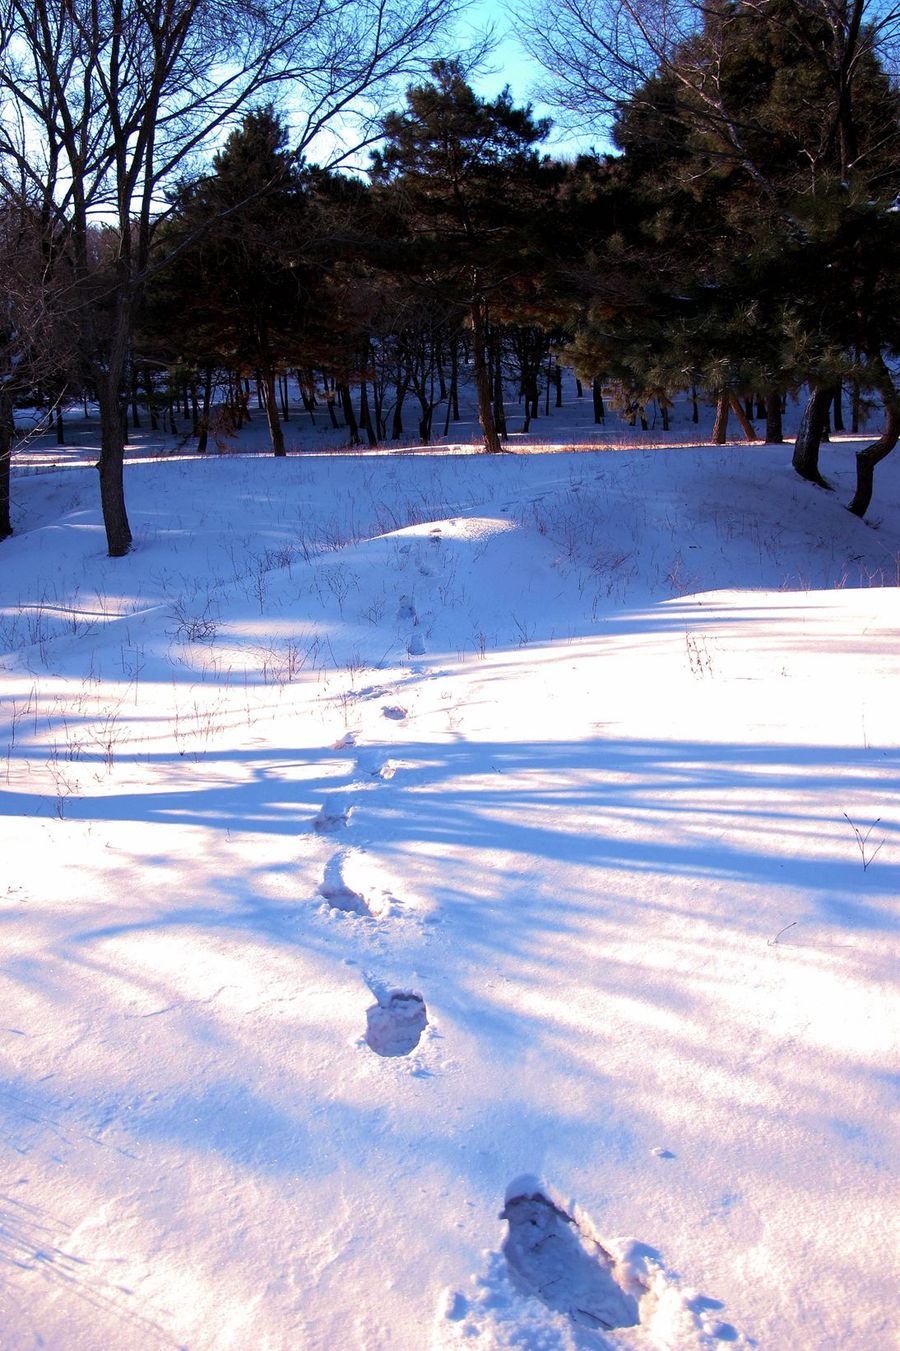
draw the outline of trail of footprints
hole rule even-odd
[[[366,919],[380,921],[402,913],[402,905],[387,886],[381,885],[376,867],[364,848],[353,844],[337,848],[326,863],[318,894],[331,909]],[[364,1044],[381,1057],[403,1057],[415,1050],[428,1023],[425,1001],[417,990],[389,989],[377,995],[377,1002],[368,1009]],[[367,781],[367,788],[390,782],[399,766],[380,752],[373,753],[358,749],[356,735],[349,731],[334,744],[333,750],[356,752],[356,768]],[[328,795],[312,823],[314,831],[321,836],[340,835],[351,826],[354,807],[353,789]],[[401,596],[397,618],[415,625],[406,649],[412,654],[424,652],[424,645],[417,631],[419,620],[411,597]],[[380,716],[391,722],[406,722],[408,709],[401,704],[383,703]],[[360,692],[365,697],[388,696],[389,690],[374,688]]]
[[[516,1287],[585,1328],[600,1329],[634,1326],[639,1320],[637,1299],[625,1290],[609,1253],[536,1186],[536,1179],[524,1178],[512,1188],[500,1217],[508,1222],[508,1233],[502,1249],[509,1275]],[[400,903],[388,888],[379,884],[377,869],[364,847],[352,844],[338,846],[326,864],[318,895],[333,909],[365,919],[380,921],[401,912]],[[380,1058],[398,1058],[410,1055],[418,1046],[429,1021],[424,997],[415,989],[373,989],[377,1001],[367,1009],[363,1043]],[[380,751],[371,752],[358,747],[355,733],[346,733],[333,749],[355,753],[355,764],[367,792],[391,780],[399,766]],[[320,835],[338,835],[350,828],[354,805],[352,790],[328,796],[314,819],[313,828]],[[409,712],[404,705],[383,702],[380,715],[388,721],[405,724]],[[419,624],[412,597],[401,596],[397,618]],[[469,1311],[467,1299],[458,1294],[450,1318],[465,1318]],[[388,697],[390,691],[374,688],[361,692],[367,698]],[[412,654],[417,635],[415,629],[406,649]]]
[[[639,1297],[646,1292],[627,1279],[603,1244],[541,1190],[536,1179],[522,1178],[513,1183],[499,1217],[507,1222],[508,1232],[501,1249],[512,1284],[580,1327],[597,1331],[636,1326],[641,1320]],[[380,921],[403,911],[391,890],[378,884],[377,872],[364,847],[350,845],[337,848],[326,864],[318,895],[333,909],[365,919]],[[364,1044],[381,1058],[408,1057],[418,1046],[428,1023],[426,1001],[418,990],[391,988],[376,994],[377,1002],[367,1009]],[[329,794],[313,821],[313,829],[321,835],[337,835],[350,828],[354,805],[352,793]],[[376,786],[390,781],[399,767],[394,760],[358,751],[355,767]],[[396,617],[414,626],[406,648],[411,656],[425,652],[413,598],[401,596]],[[446,1315],[451,1321],[466,1320],[472,1311],[466,1297],[457,1292]],[[409,711],[401,704],[383,703],[380,715],[391,722],[405,722]],[[355,734],[348,733],[335,744],[335,750],[357,750]],[[388,690],[373,689],[362,692],[371,697],[388,695]],[[433,545],[441,542],[439,529],[430,535]]]

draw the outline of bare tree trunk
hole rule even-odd
[[[601,423],[605,421],[605,407],[602,392],[602,384],[600,378],[595,378],[592,383],[593,411],[595,423]]]
[[[396,394],[396,399],[393,414],[391,435],[393,440],[397,440],[403,435],[402,414],[402,409],[408,387],[408,380],[402,379],[397,383]]]
[[[138,400],[138,372],[132,364],[131,381],[131,407],[132,429],[139,429],[141,425],[139,413]]]
[[[359,407],[359,423],[366,434],[369,446],[376,446],[378,439],[372,421],[369,404],[367,378],[364,370],[360,380]]]
[[[766,434],[765,438],[766,444],[783,444],[782,403],[780,391],[771,390],[766,393],[765,404]]]
[[[486,359],[485,302],[478,298],[473,301],[471,308],[473,343],[473,359],[474,375],[480,420],[483,436],[485,452],[499,454],[502,449],[494,418],[491,394],[491,373]]]
[[[203,395],[198,435],[197,453],[203,454],[207,451],[213,377],[212,365],[206,365],[204,372]]]
[[[452,408],[452,418],[455,422],[460,420],[458,396],[459,375],[458,348],[458,342],[455,336],[451,348],[451,368],[450,401]]]
[[[297,374],[301,397],[305,410],[309,414],[312,426],[316,426],[315,415],[315,399],[313,391],[315,387],[314,377],[312,372],[302,376],[298,370]]]
[[[492,339],[493,353],[493,374],[494,396],[493,409],[496,428],[503,442],[508,439],[508,435],[504,403],[503,379],[501,363],[501,350],[499,337],[495,331]]]
[[[797,434],[791,465],[801,477],[822,487],[831,488],[820,472],[818,462],[819,452],[830,404],[833,398],[833,386],[814,388],[807,403]]]
[[[286,456],[286,451],[281,420],[279,413],[275,371],[271,368],[268,368],[258,376],[257,387],[265,414],[274,456],[280,458]]]
[[[62,395],[56,406],[55,417],[56,444],[61,446],[65,444],[65,435],[62,404]]]
[[[833,407],[833,426],[835,431],[844,432],[845,426],[843,414],[842,389],[842,382],[839,381],[835,389]]]
[[[0,391],[0,541],[8,538],[12,533],[10,508],[11,500],[11,460],[14,431],[13,411],[9,395]]]
[[[754,428],[747,414],[746,409],[734,394],[730,396],[730,405],[732,409],[737,417],[746,437],[751,440],[758,439]]]
[[[122,557],[130,551],[133,539],[126,511],[124,492],[124,452],[126,435],[125,420],[120,397],[119,378],[120,370],[114,369],[95,376],[101,423],[101,450],[97,467],[100,478],[101,504],[109,557]]]
[[[872,497],[875,466],[895,448],[900,437],[900,395],[880,354],[874,364],[879,370],[878,389],[882,396],[886,420],[884,432],[878,440],[856,454],[857,473],[857,485],[855,495],[849,506],[849,510],[861,518],[868,509]]]
[[[333,428],[337,430],[340,426],[335,409],[336,386],[334,387],[329,384],[329,380],[327,376],[323,376],[323,388],[329,419]]]
[[[718,394],[714,424],[712,434],[712,443],[716,445],[726,444],[728,418],[730,407],[730,393],[726,390],[722,390]]]
[[[152,431],[158,431],[158,414],[150,375],[148,369],[144,366],[143,375],[146,402],[149,413]]]
[[[358,445],[360,440],[359,433],[359,427],[354,410],[349,388],[345,382],[337,386],[345,421],[350,432],[350,437],[352,445]]]

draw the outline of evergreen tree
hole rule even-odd
[[[457,61],[439,61],[432,66],[433,81],[407,90],[405,111],[389,115],[384,121],[385,147],[373,154],[373,182],[387,186],[406,225],[407,237],[398,247],[418,284],[447,302],[463,304],[471,327],[473,372],[485,449],[494,453],[502,448],[495,409],[490,341],[492,313],[516,280],[535,268],[534,239],[543,212],[552,202],[559,173],[533,149],[549,132],[549,121],[534,119],[530,107],[516,109],[507,90],[491,101],[480,98],[467,84]]]
[[[304,310],[304,285],[307,269],[303,256],[306,203],[303,172],[297,157],[287,149],[287,130],[270,106],[249,112],[213,160],[213,173],[180,187],[172,216],[166,228],[165,244],[174,259],[154,281],[144,313],[143,338],[171,359],[205,367],[219,366],[257,377],[274,454],[284,456],[285,446],[278,405],[277,380],[280,371],[295,359]]]

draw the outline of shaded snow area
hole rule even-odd
[[[476,1349],[871,1351],[893,1345],[897,1275],[895,902],[900,888],[900,459],[880,466],[871,520],[849,515],[853,447],[836,443],[822,452],[833,495],[792,476],[789,447],[661,448],[497,456],[175,456],[130,463],[125,478],[136,549],[125,559],[106,558],[93,469],[77,462],[42,472],[36,450],[14,479],[16,535],[2,546],[0,581],[0,759],[3,823],[0,1133],[0,1341],[5,1351]]]

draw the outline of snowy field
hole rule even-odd
[[[5,1351],[379,1351],[760,1348],[770,1351],[876,1351],[895,1345],[898,1278],[896,900],[900,887],[900,455],[880,466],[869,520],[850,516],[854,445],[840,441],[822,452],[833,495],[794,477],[788,447],[677,447],[695,431],[681,416],[667,441],[607,449],[518,455],[247,456],[261,419],[230,454],[171,453],[144,434],[125,473],[135,551],[120,561],[106,558],[90,440],[73,415],[67,449],[33,439],[14,469],[14,537],[0,546],[0,751],[4,844],[0,1120],[0,1343]],[[575,398],[552,420],[553,437],[576,446],[595,436]],[[288,444],[325,446],[330,438],[293,424]]]

